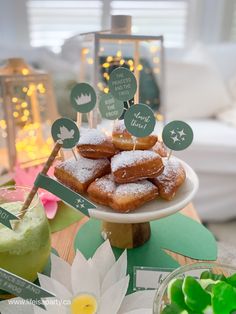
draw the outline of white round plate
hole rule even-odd
[[[198,177],[192,168],[186,163],[184,161],[180,160],[185,169],[186,173],[186,179],[183,185],[179,189],[172,201],[166,201],[159,198],[150,202],[131,212],[125,213],[120,213],[116,212],[110,208],[105,206],[96,204],[98,208],[89,210],[90,217],[109,222],[118,223],[139,223],[146,222],[159,219],[173,214],[179,211],[189,204],[195,195],[198,189],[199,183]]]

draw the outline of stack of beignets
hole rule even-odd
[[[124,127],[124,123],[119,121],[115,126],[111,138],[96,129],[90,129],[82,132],[80,140],[77,145],[77,150],[79,154],[77,161],[73,158],[62,162],[56,166],[54,172],[57,179],[67,186],[80,193],[87,193],[89,198],[96,203],[110,207],[115,210],[121,212],[129,212],[158,197],[159,196],[166,200],[171,200],[175,195],[177,190],[183,183],[186,177],[184,167],[173,156],[169,161],[166,157],[166,150],[163,144],[157,140],[157,136],[153,135],[143,138],[137,138],[135,144],[133,138]]]

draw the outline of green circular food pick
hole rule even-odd
[[[97,99],[95,91],[93,87],[87,83],[80,83],[78,84],[77,84],[72,88],[70,97],[71,103],[74,109],[78,112],[83,113],[87,113],[94,109],[94,108],[96,104],[96,99]]]
[[[110,94],[102,94],[99,101],[99,109],[102,116],[102,117],[111,120],[119,119],[122,114],[124,109],[124,102],[114,98],[112,94],[108,93]]]
[[[138,104],[130,107],[126,112],[124,118],[124,123],[128,132],[136,137],[144,137],[150,135],[153,131],[155,126],[156,120],[153,111],[146,105],[142,104]]]
[[[51,129],[51,133],[54,140],[56,143],[57,141],[61,144],[63,148],[70,149],[74,147],[78,142],[80,137],[80,133],[78,128],[75,122],[70,119],[66,118],[58,118],[53,124]]]
[[[191,127],[186,123],[182,121],[172,121],[165,126],[163,130],[162,137],[164,143],[169,149],[177,151],[183,150],[190,146],[193,140],[193,132]]]
[[[135,77],[133,73],[129,70],[123,67],[119,67],[112,71],[110,75],[110,80],[109,78],[108,84],[110,91],[115,98],[122,101],[126,101],[132,99],[134,96],[136,92],[137,88],[137,82]]]

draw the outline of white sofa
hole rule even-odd
[[[200,190],[195,198],[194,203],[201,217],[205,221],[221,221],[236,218],[236,99],[236,44],[224,44],[205,47],[198,46],[177,60],[172,55],[167,64],[167,113],[170,119],[185,119],[192,127],[194,131],[194,139],[193,143],[187,150],[177,153],[177,155],[187,161],[196,171],[200,179]]]

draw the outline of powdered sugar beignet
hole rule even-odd
[[[84,158],[98,159],[108,157],[112,157],[116,152],[116,150],[111,140],[105,134],[100,131],[96,129],[86,129],[88,130],[83,130],[79,141],[77,145],[77,149],[81,156],[86,157]]]
[[[116,184],[114,181],[113,176],[110,174],[97,179],[89,185],[88,189],[87,191],[90,199],[98,203],[106,206],[110,206],[112,199],[114,193],[116,189]]]
[[[164,166],[161,157],[156,153],[152,151],[147,151],[137,150],[135,151],[124,151],[114,156],[111,160],[111,169],[114,176],[115,182],[120,183],[127,183],[148,178],[153,178],[162,173]]]
[[[148,180],[144,180],[133,183],[121,184],[115,183],[113,176],[110,174],[96,180],[90,184],[87,191],[90,199],[99,204],[105,205],[110,207],[117,211],[122,212],[128,212],[138,208],[148,201],[155,199],[158,195],[158,188]]]
[[[158,139],[156,135],[151,135],[144,137],[139,138],[135,138],[127,131],[123,120],[120,120],[114,125],[112,135],[112,140],[115,147],[120,150],[133,150],[135,147],[135,150],[145,150],[150,149],[154,146]]]
[[[173,199],[178,189],[184,182],[186,178],[186,174],[184,169],[182,165],[178,160],[173,157],[172,157],[168,160],[169,159],[164,159],[164,166],[165,166],[164,170],[161,175],[157,176],[156,178],[152,179],[152,182],[158,187],[160,195],[162,198],[169,201]]]
[[[94,159],[89,159],[79,156],[77,160],[73,158],[67,160],[62,162],[55,167],[54,174],[57,179],[67,186],[71,188],[77,192],[82,193],[86,192],[88,186],[92,182],[97,178],[109,173],[110,171],[110,164],[109,160],[105,158],[101,159],[92,160]]]

